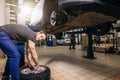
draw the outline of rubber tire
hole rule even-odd
[[[67,43],[63,42],[63,46],[67,45],[65,44]]]
[[[21,70],[26,69],[24,68],[23,67],[20,71],[20,80],[50,80],[50,74],[51,76],[50,70],[51,69],[46,66],[42,65],[39,66],[46,68],[46,70],[40,73],[36,74],[30,74],[32,73],[28,74],[25,74],[21,73]]]
[[[65,24],[65,23],[69,21],[68,20],[67,16],[64,12],[55,10],[56,11],[51,11],[56,13],[56,20],[55,18],[56,23],[53,25],[51,24],[51,26],[58,26]],[[51,21],[50,19],[50,23],[51,23]]]
[[[56,26],[61,25],[67,22],[68,21],[67,16],[64,12],[60,10],[58,4],[58,0],[45,0],[43,8],[43,14],[44,12],[42,19],[44,25],[47,26]],[[51,20],[50,22],[51,17],[51,13],[54,11],[55,11],[57,15],[56,16],[56,24],[55,25],[51,25]],[[51,6],[51,4],[52,4],[52,5]]]
[[[107,22],[102,24],[96,26],[96,27],[91,28],[92,32],[92,34],[99,36],[101,36],[108,33],[110,30],[112,26],[112,23],[111,22]],[[98,29],[99,29],[99,30],[98,31]]]

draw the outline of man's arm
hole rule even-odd
[[[27,56],[25,56],[27,61],[26,62],[28,61],[29,64],[28,65],[29,67],[33,67],[31,60],[31,56],[30,51],[28,47],[28,43],[24,44],[27,46],[25,46],[26,50],[25,49],[26,53],[25,51],[26,55]]]
[[[30,55],[31,53],[31,58],[32,58],[37,67],[38,69],[39,67],[38,71],[40,69],[39,66],[40,65],[39,62],[37,53],[35,47],[35,43],[30,40],[28,40],[27,45],[27,46],[29,50]]]

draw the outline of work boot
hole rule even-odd
[[[70,48],[69,48],[70,50],[72,49]]]

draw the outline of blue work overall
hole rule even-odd
[[[20,80],[19,77],[19,69],[20,55],[16,47],[12,41],[6,33],[4,33],[0,28],[0,49],[2,49],[2,51],[6,54],[8,58],[7,65],[9,65],[9,69],[5,69],[6,71],[5,72],[9,73],[9,71],[11,75],[11,79],[14,80]],[[6,66],[5,68],[7,68]]]

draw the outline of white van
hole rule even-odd
[[[69,45],[70,43],[70,38],[66,37],[65,38],[57,39],[57,44],[60,45]]]

